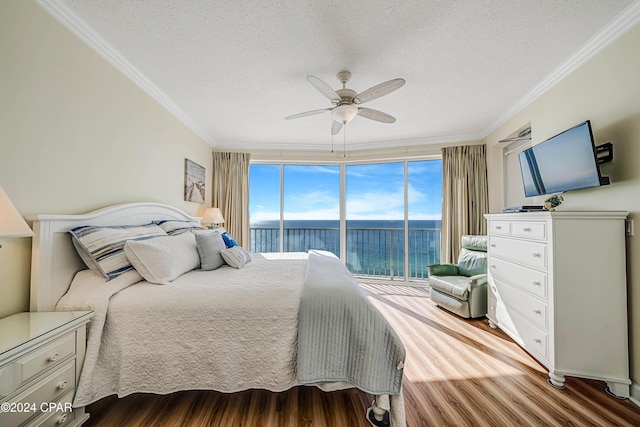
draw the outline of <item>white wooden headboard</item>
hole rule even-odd
[[[183,220],[199,220],[174,207],[159,203],[128,203],[108,207],[84,214],[76,215],[50,215],[42,214],[27,218],[33,222],[33,229],[35,233],[32,246],[32,256],[30,306],[30,311],[53,311],[58,301],[66,292],[75,274],[79,271],[87,268],[78,255],[73,245],[68,231],[74,227],[89,225],[139,225],[146,224],[154,220],[172,219]]]

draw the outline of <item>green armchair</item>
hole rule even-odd
[[[457,264],[439,264],[429,265],[428,269],[431,299],[438,305],[464,318],[473,318],[484,317],[487,312],[487,236],[465,235],[462,238],[462,249]]]

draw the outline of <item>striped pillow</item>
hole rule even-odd
[[[168,235],[160,227],[154,224],[136,226],[85,226],[77,227],[69,231],[74,240],[74,244],[80,255],[90,269],[98,272],[108,280],[112,279],[124,273],[133,269],[133,267],[124,253],[124,245],[127,240],[141,240]]]
[[[184,233],[195,229],[198,230],[202,230],[203,228],[200,223],[196,221],[182,220],[161,220],[157,221],[153,221],[153,223],[159,226],[169,235],[176,235]]]
[[[243,267],[246,264],[251,261],[251,256],[243,247],[239,246],[235,246],[221,251],[220,254],[227,264],[234,268],[239,269]]]

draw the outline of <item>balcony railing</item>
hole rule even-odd
[[[346,260],[348,268],[354,275],[368,277],[395,280],[405,278],[405,234],[403,228],[347,228]],[[440,262],[440,228],[408,228],[408,280],[427,279],[427,265]],[[330,251],[340,257],[340,228],[283,228],[283,252],[305,252],[311,249],[320,249]],[[280,230],[275,228],[250,227],[251,252],[280,252]]]

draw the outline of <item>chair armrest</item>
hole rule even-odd
[[[459,275],[458,266],[455,264],[432,264],[427,267],[429,275],[444,276],[454,276]]]
[[[475,288],[479,287],[488,283],[488,278],[487,274],[480,274],[472,276],[469,277],[470,289],[471,290]]]

